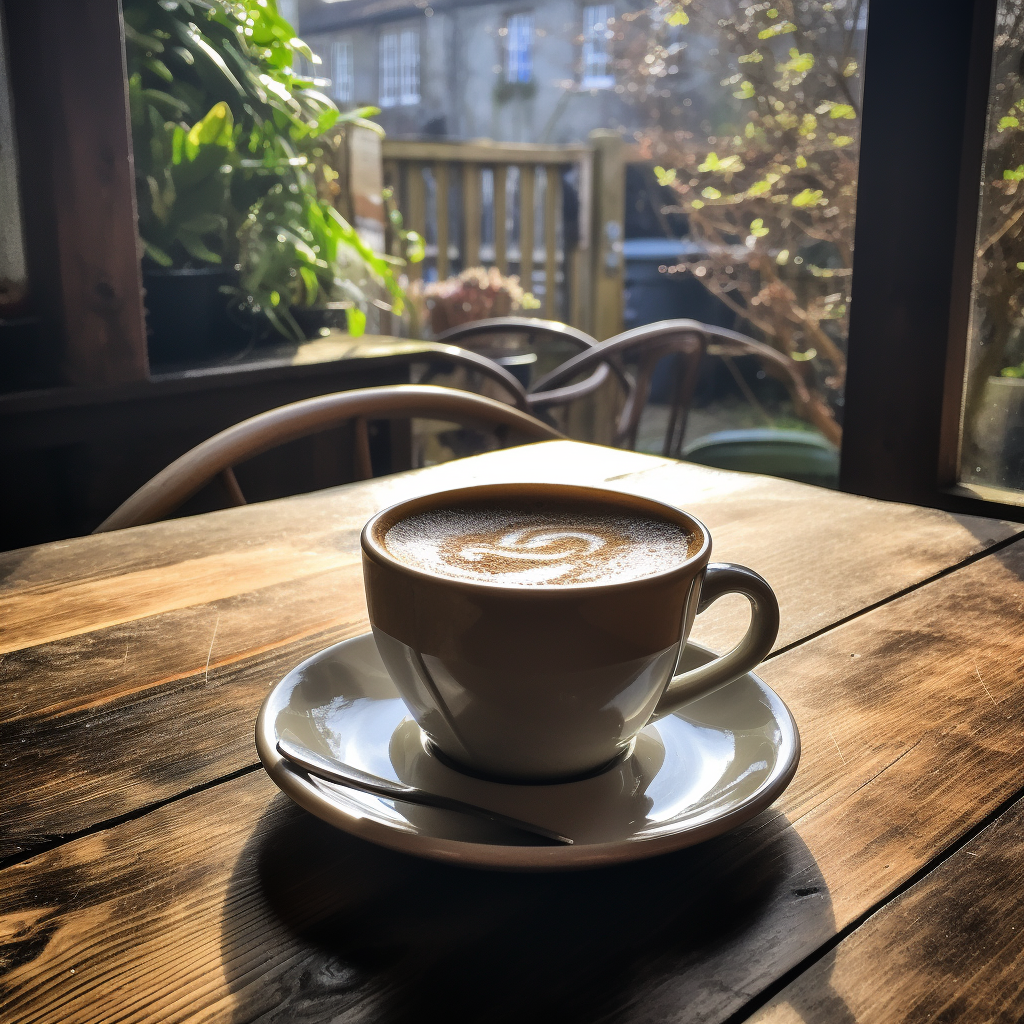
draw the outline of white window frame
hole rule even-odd
[[[350,38],[332,40],[331,49],[331,73],[332,85],[331,90],[333,98],[340,103],[352,103],[354,99],[354,58],[353,43]]]
[[[532,78],[532,57],[534,20],[532,12],[521,12],[508,16],[506,23],[505,50],[505,81],[510,84],[531,82]]]
[[[381,33],[379,40],[379,104],[382,108],[415,105],[420,102],[420,59],[419,32],[415,29],[404,29],[399,31],[389,31]]]
[[[595,89],[612,89],[615,83],[612,67],[611,41],[613,33],[607,24],[615,18],[614,5],[610,4],[584,6],[583,11],[583,31],[581,88],[586,90]]]

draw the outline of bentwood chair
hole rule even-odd
[[[447,388],[412,385],[399,385],[341,392],[300,401],[259,414],[218,433],[178,458],[134,493],[93,532],[101,533],[149,523],[167,516],[206,485],[219,476],[235,506],[247,503],[231,467],[264,451],[352,420],[356,423],[356,453],[357,479],[372,477],[367,420],[421,417],[492,429],[503,446],[533,441],[561,439],[564,435],[525,412],[489,398]]]
[[[528,394],[530,411],[537,411],[562,402],[573,381],[592,373],[593,368],[603,363],[615,367],[635,359],[638,365],[635,379],[620,369],[617,373],[626,379],[626,399],[616,425],[614,442],[618,447],[634,448],[640,419],[649,395],[655,366],[665,355],[678,354],[670,413],[663,444],[663,455],[680,458],[687,420],[701,363],[706,355],[731,356],[753,355],[781,374],[799,402],[810,401],[806,385],[794,363],[783,354],[763,343],[736,332],[690,319],[675,319],[645,325],[623,333],[580,352],[533,383]]]
[[[486,357],[500,366],[517,371],[524,365],[522,360],[528,360],[527,369],[535,368],[559,349],[572,350],[579,354],[591,351],[600,345],[596,339],[582,331],[557,321],[511,316],[476,321],[456,326],[440,334],[435,340],[441,343],[457,345]],[[529,376],[517,378],[527,387],[527,408],[536,415],[556,407],[564,406],[593,394],[612,376],[625,391],[630,390],[631,384],[616,360],[597,360],[593,366],[593,371],[582,380],[554,389],[545,389],[543,394],[536,394],[536,381],[528,385]],[[503,343],[511,338],[517,339],[511,352]],[[542,370],[538,377],[548,373]]]

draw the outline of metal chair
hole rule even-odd
[[[562,439],[564,435],[526,413],[489,398],[445,388],[411,385],[399,385],[341,392],[300,401],[259,414],[218,433],[178,458],[134,493],[92,532],[103,533],[152,522],[168,515],[208,483],[220,476],[235,506],[247,504],[232,468],[238,463],[277,446],[322,431],[348,420],[356,420],[356,455],[357,479],[372,477],[367,425],[369,419],[423,417],[494,429],[502,443]]]
[[[623,333],[582,351],[533,383],[527,395],[531,410],[548,407],[542,399],[557,396],[559,403],[573,380],[589,372],[597,363],[617,367],[628,354],[637,353],[639,364],[635,380],[620,369],[626,383],[627,397],[615,429],[615,444],[620,447],[634,448],[641,414],[648,398],[655,365],[667,354],[678,353],[681,357],[676,372],[672,402],[663,447],[663,455],[680,458],[687,420],[701,361],[707,355],[730,356],[753,355],[781,370],[802,402],[811,400],[806,385],[792,361],[770,346],[733,331],[688,319],[676,319],[645,325]]]

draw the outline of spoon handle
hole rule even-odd
[[[385,779],[316,753],[284,739],[278,739],[277,751],[288,761],[320,779],[389,799],[454,811],[485,819],[564,845],[572,845],[572,840],[547,829],[458,800]]]

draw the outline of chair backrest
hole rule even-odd
[[[368,419],[423,417],[494,429],[504,444],[519,438],[528,441],[561,439],[564,435],[526,413],[489,398],[445,388],[411,385],[401,385],[348,391],[316,397],[273,409],[227,428],[178,458],[134,493],[93,532],[100,533],[148,523],[167,516],[214,478],[220,475],[237,505],[246,503],[231,466],[267,450],[354,419],[357,425],[357,465],[363,478],[371,475],[366,425]]]
[[[508,369],[482,354],[452,343],[434,342],[418,342],[406,355],[409,362],[425,363],[432,365],[456,366],[479,373],[498,384],[510,397],[514,406],[518,409],[525,411],[529,410],[528,396],[522,384]]]
[[[616,428],[616,444],[634,448],[640,418],[649,393],[654,366],[664,355],[676,352],[681,355],[663,447],[663,454],[678,456],[681,450],[685,427],[701,361],[705,354],[722,355],[754,355],[783,372],[791,389],[799,401],[809,401],[809,391],[795,364],[783,354],[765,344],[733,331],[689,319],[674,319],[642,326],[615,336],[569,359],[533,384],[529,396],[532,409],[536,399],[542,395],[558,395],[564,392],[566,383],[588,372],[596,363],[607,362],[612,365],[636,350],[640,350],[640,365],[636,381],[630,381],[630,392]]]
[[[560,322],[535,318],[510,316],[475,321],[454,327],[440,334],[435,340],[442,343],[456,344],[471,351],[489,338],[513,334],[525,337],[528,344],[546,341],[568,344],[582,353],[595,349],[600,343],[591,336],[582,331]],[[607,381],[610,375],[618,379],[625,391],[632,387],[617,363],[600,360],[596,364],[592,373],[584,380],[556,390],[545,389],[544,394],[534,394],[536,383],[529,390],[527,400],[529,409],[535,412],[576,401],[593,393]]]

